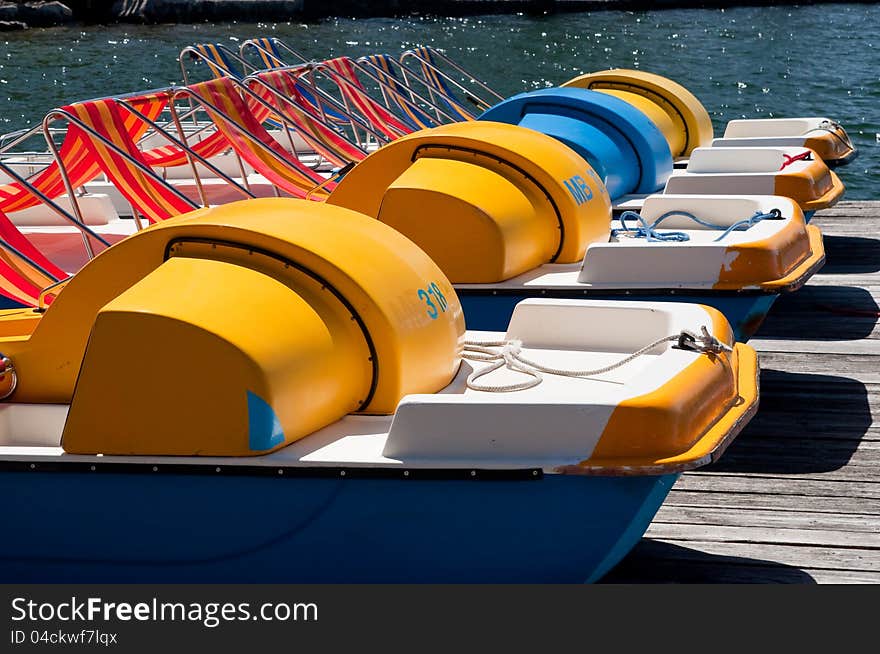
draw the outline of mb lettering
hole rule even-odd
[[[581,175],[576,175],[568,179],[564,180],[564,184],[575,200],[577,205],[580,205],[594,197],[591,189]]]

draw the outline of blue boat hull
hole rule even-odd
[[[714,307],[724,314],[733,329],[737,342],[746,342],[757,331],[778,295],[769,293],[741,294],[708,294],[702,295],[697,292],[683,292],[674,295],[624,294],[585,294],[581,291],[569,292],[549,290],[545,293],[506,293],[487,291],[474,292],[457,289],[465,315],[467,328],[474,330],[506,331],[514,308],[517,303],[529,297],[595,298],[624,300],[681,302],[702,304]]]
[[[0,473],[0,489],[6,506],[4,539],[0,539],[0,582],[198,582],[329,583],[342,582],[579,583],[596,581],[621,560],[640,539],[679,475],[613,477],[525,474],[514,477],[461,478],[342,477],[338,474],[292,476],[65,471],[9,472]]]

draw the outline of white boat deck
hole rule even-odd
[[[703,354],[675,348],[668,341],[614,370],[585,378],[545,374],[541,383],[529,389],[506,392],[491,392],[469,388],[466,381],[473,369],[491,365],[481,361],[464,361],[452,383],[436,395],[405,395],[393,416],[350,416],[270,454],[252,457],[193,457],[69,455],[60,446],[67,405],[9,404],[0,405],[0,460],[34,462],[58,460],[98,463],[184,464],[205,466],[326,467],[468,468],[472,467],[506,469],[539,468],[551,473],[559,466],[572,465],[589,458],[615,408],[626,400],[649,393],[669,383]],[[468,332],[467,339],[478,342],[517,339],[523,343],[523,357],[551,368],[590,370],[606,367],[651,343],[686,329],[699,333],[703,324],[711,329],[712,317],[700,306],[662,303],[649,306],[621,302],[532,300],[517,308],[508,333]],[[480,384],[507,385],[527,381],[531,378],[513,370],[502,369],[478,379]],[[547,324],[558,324],[560,329],[546,330]],[[596,331],[595,324],[603,325],[601,333]]]

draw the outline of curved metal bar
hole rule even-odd
[[[42,126],[41,125],[37,125],[29,129],[28,128],[9,134],[5,135],[1,138],[13,138],[12,142],[4,144],[0,148],[0,153],[3,153],[21,143],[33,137],[41,130]]]
[[[1,239],[0,240],[0,248],[10,253],[24,262],[29,266],[48,278],[54,280],[59,281],[59,278],[46,270],[23,253],[16,248]]]
[[[20,184],[31,194],[51,209],[62,218],[70,222],[79,229],[98,241],[107,247],[111,244],[97,233],[92,230],[88,225],[71,215],[53,200],[33,186],[27,179],[20,175],[0,160],[0,169]]]
[[[347,136],[341,133],[331,124],[323,118],[312,113],[309,109],[298,104],[294,100],[270,85],[259,77],[259,73],[255,73],[245,78],[242,82],[246,85],[256,83],[270,92],[278,100],[292,104],[298,107],[308,114],[314,120],[319,122],[327,128],[332,130],[351,145],[359,149],[366,155],[368,152],[360,146],[360,144],[350,140]],[[371,131],[372,136],[387,142],[381,134]],[[283,110],[279,108],[278,111],[283,113]],[[289,121],[289,116],[286,117]]]
[[[189,55],[191,59],[203,61],[210,66],[214,66],[225,72],[226,76],[235,79],[240,76],[230,69],[222,62],[216,62],[208,58],[194,46],[187,46],[181,50],[178,56],[178,61],[181,71],[184,86],[189,86],[190,82],[185,63],[186,55]],[[248,75],[248,68],[254,71],[258,70],[248,62],[237,54],[220,44],[212,44],[220,50],[242,65],[242,76]],[[194,109],[191,98],[189,98],[190,108]],[[193,114],[193,124],[197,125],[194,113]]]
[[[208,205],[194,162],[190,157],[195,159],[220,178],[232,185],[245,195],[252,198],[256,197],[250,190],[242,186],[211,163],[210,160],[198,154],[185,141],[185,133],[176,111],[172,108],[172,118],[177,128],[182,140],[174,137],[141,112],[130,105],[125,101],[118,101],[125,109],[150,126],[159,134],[184,151],[193,169],[197,185],[204,204]]]
[[[380,143],[390,142],[388,138],[373,128],[367,121],[353,113],[348,107],[316,85],[299,76],[295,80],[306,90],[325,99],[332,108],[346,117],[351,124],[352,130],[359,128],[370,134]],[[275,69],[294,73],[309,69],[308,66],[299,65]],[[336,129],[327,119],[326,114],[319,102],[321,113],[320,119],[322,123],[330,127]],[[253,73],[241,81],[247,83],[249,79],[263,81],[258,78],[259,73]],[[271,89],[290,102],[294,101],[276,90]],[[310,114],[314,115],[309,109],[305,108]]]
[[[386,89],[390,93],[399,98],[405,103],[410,105],[419,110],[419,107],[411,100],[406,98],[390,84],[366,68],[365,63],[383,73],[385,73],[370,62],[366,61],[362,59],[352,60],[355,67],[375,82],[379,84],[384,93]],[[456,118],[449,114],[438,105],[417,92],[407,85],[407,89],[409,93],[451,122],[458,122]],[[417,80],[427,86],[427,81],[419,79]],[[390,106],[388,109],[394,111]]]
[[[41,312],[46,310],[45,299],[47,295],[51,294],[58,295],[52,292],[64,287],[73,277],[72,276],[65,279],[57,281],[54,283],[42,289],[38,297],[38,303],[37,310]]]
[[[185,71],[184,60],[187,53],[193,59],[201,60],[226,72],[229,77],[240,77],[222,62],[213,61],[207,57],[194,46],[187,46],[183,48],[178,56],[178,60],[185,77]],[[242,71],[243,75],[249,74],[249,70],[255,72],[260,69],[255,67],[249,62],[236,53],[221,44],[212,44],[229,56],[238,63],[242,65]]]
[[[44,118],[44,122],[60,118],[77,125],[77,127],[90,134],[145,174],[155,181],[164,186],[194,209],[199,208],[178,189],[169,184],[151,168],[132,158],[130,154],[113,143],[81,121],[77,117],[62,109],[55,109]],[[53,143],[52,147],[56,155],[65,185],[69,188],[70,182],[56,149]]]
[[[172,87],[173,91],[172,99],[180,96],[189,97],[201,104],[209,108],[223,118],[227,123],[254,143],[262,150],[267,153],[280,163],[286,166],[291,164],[275,151],[259,140],[252,134],[221,109],[212,103],[193,92],[189,87]],[[272,110],[272,107],[249,89],[245,87],[244,90],[262,104]],[[241,80],[232,80],[239,88],[242,85]],[[303,192],[308,192],[305,188]]]
[[[506,99],[489,86],[489,85],[462,67],[440,51],[430,46],[422,46],[429,50],[432,54],[461,74],[469,79],[499,100],[502,101]],[[426,60],[411,49],[404,51],[400,58],[401,64],[406,57],[410,56],[415,58],[424,63],[436,71],[449,81],[455,84],[465,92],[474,95],[469,91],[440,69],[434,64]]]
[[[60,110],[55,110],[44,116],[42,123],[43,133],[48,146],[51,151],[56,162],[75,215],[78,221],[84,225],[85,221],[73,188],[58,149],[51,136],[51,132],[49,126],[51,122],[55,117],[67,113]],[[94,251],[88,237],[83,233],[82,235],[85,249],[89,260],[94,259]]]
[[[330,75],[324,74],[329,80],[338,86],[337,78],[348,88],[352,89],[358,93],[365,93],[365,91],[323,62],[315,62],[307,65],[311,70],[321,72],[326,71],[330,71]],[[388,126],[401,137],[407,134],[392,126]],[[400,116],[394,112],[396,117],[400,118]]]
[[[243,60],[245,57],[245,50],[249,47],[266,56],[273,60],[278,67],[285,67],[289,65],[288,63],[281,60],[275,54],[256,43],[254,39],[249,39],[244,41],[239,48],[239,54]]]
[[[267,55],[272,59],[279,63],[279,67],[287,67],[289,64],[280,60],[276,55],[256,43],[254,39],[248,39],[239,47],[239,53],[243,59],[245,47],[251,47]],[[302,63],[309,63],[311,60],[289,46],[275,37],[269,38],[275,46],[291,54]]]

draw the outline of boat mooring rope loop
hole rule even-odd
[[[661,232],[655,231],[659,223],[672,216],[683,216],[705,227],[712,229],[725,230],[712,242],[718,242],[734,231],[743,231],[764,220],[777,220],[782,218],[782,213],[779,209],[775,208],[765,213],[758,211],[752,216],[738,221],[728,226],[715,224],[702,219],[691,213],[679,210],[674,210],[666,212],[650,224],[638,213],[634,211],[624,211],[619,218],[622,228],[610,230],[613,237],[625,236],[631,238],[644,238],[650,242],[685,242],[690,240],[690,236],[684,232],[678,231]],[[627,224],[627,220],[636,219],[640,224],[632,229]]]
[[[17,375],[15,371],[13,363],[10,358],[0,353],[0,401],[6,400],[15,392],[17,385]],[[7,384],[6,377],[9,374],[9,381]]]
[[[701,353],[711,353],[732,352],[734,348],[713,336],[705,326],[701,326],[701,334],[696,334],[688,330],[682,330],[679,334],[663,337],[643,347],[622,359],[606,366],[589,370],[571,370],[548,367],[522,356],[522,342],[518,340],[481,342],[465,341],[463,360],[494,362],[489,366],[473,372],[467,377],[467,387],[473,390],[488,392],[511,392],[529,389],[539,385],[543,379],[542,374],[581,378],[599,375],[619,368],[665,342],[675,342],[679,348]],[[527,375],[529,379],[516,383],[501,385],[477,384],[477,380],[503,367]]]
[[[803,133],[803,136],[815,131],[824,131],[831,134],[846,147],[850,149],[854,149],[851,139],[839,122],[827,119],[820,122],[819,126],[808,130]]]
[[[799,154],[792,156],[785,154],[783,154],[784,161],[778,170],[782,170],[789,165],[797,161],[812,161],[812,150],[807,150]]]

